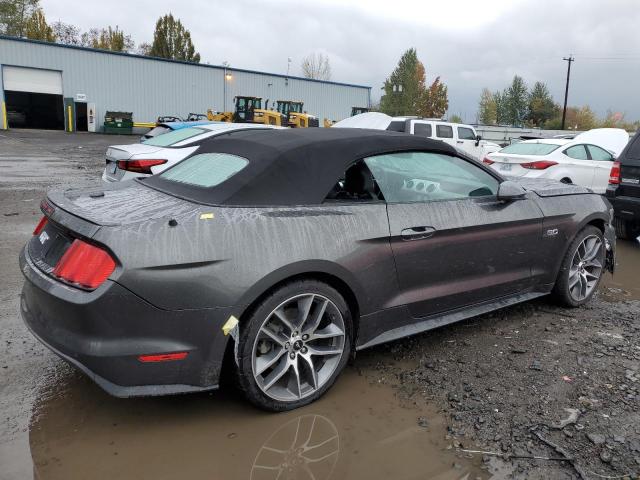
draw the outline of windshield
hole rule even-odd
[[[552,152],[561,146],[555,144],[539,143],[530,143],[522,142],[520,143],[512,144],[502,149],[499,153],[505,153],[527,155],[546,155]]]
[[[205,133],[207,130],[199,128],[190,127],[185,129],[174,130],[170,132],[162,134],[144,141],[143,144],[164,147],[171,146],[177,143],[196,136]]]
[[[173,167],[161,173],[160,176],[167,180],[203,187],[215,187],[230,178],[248,165],[248,159],[234,155],[222,153],[203,153],[188,158],[177,164]]]

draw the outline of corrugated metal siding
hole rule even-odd
[[[74,97],[78,94],[85,94],[88,102],[96,104],[98,127],[102,127],[104,115],[106,110],[129,111],[134,112],[134,121],[153,121],[160,115],[186,116],[190,112],[205,113],[208,108],[222,111],[224,106],[224,68],[163,61],[134,56],[111,54],[97,51],[0,38],[0,64],[58,70],[62,70],[64,97]],[[303,101],[307,112],[318,116],[321,125],[324,118],[338,120],[350,116],[352,106],[368,106],[370,89],[366,87],[317,82],[260,73],[235,70],[230,67],[231,79],[227,81],[227,109],[232,110],[233,97],[237,95],[254,95],[270,101],[281,100]]]

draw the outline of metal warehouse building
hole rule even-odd
[[[352,106],[367,107],[370,103],[370,87],[329,81],[322,81],[213,65],[197,64],[16,38],[0,36],[0,100],[2,107],[0,127],[6,129],[14,124],[26,127],[101,131],[106,110],[132,112],[135,122],[153,122],[160,115],[186,116],[189,112],[204,113],[209,109],[220,111],[233,110],[233,97],[238,96],[256,96],[265,99],[303,101],[305,111],[318,117],[321,124],[324,118],[337,120],[350,116]]]

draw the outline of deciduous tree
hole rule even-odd
[[[54,42],[56,38],[52,28],[47,24],[45,16],[42,9],[38,8],[33,12],[31,16],[27,21],[25,27],[25,36],[30,39],[39,40],[50,42]]]
[[[27,23],[35,11],[39,9],[39,0],[0,0],[0,34],[22,37],[26,35],[25,34]]]
[[[330,80],[332,75],[329,57],[321,52],[317,52],[307,55],[302,61],[301,66],[302,76],[306,78],[322,80]]]
[[[134,49],[134,43],[130,36],[123,33],[117,25],[114,30],[110,25],[106,28],[100,29],[94,28],[82,35],[81,39],[83,45],[95,48],[120,52],[128,52]]]
[[[74,25],[65,23],[61,21],[56,21],[51,26],[53,31],[56,38],[56,42],[69,45],[81,45],[82,43],[80,33],[80,29]]]
[[[186,30],[179,19],[175,19],[171,13],[158,19],[155,29],[153,42],[149,51],[149,56],[200,63],[200,54],[196,52],[191,37],[189,30]]]
[[[478,119],[479,123],[487,125],[493,125],[497,123],[497,106],[496,99],[493,94],[486,87],[482,91],[479,103]]]

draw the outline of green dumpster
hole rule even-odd
[[[123,112],[107,111],[105,115],[104,124],[104,132],[108,134],[131,134],[133,126],[133,112]]]

